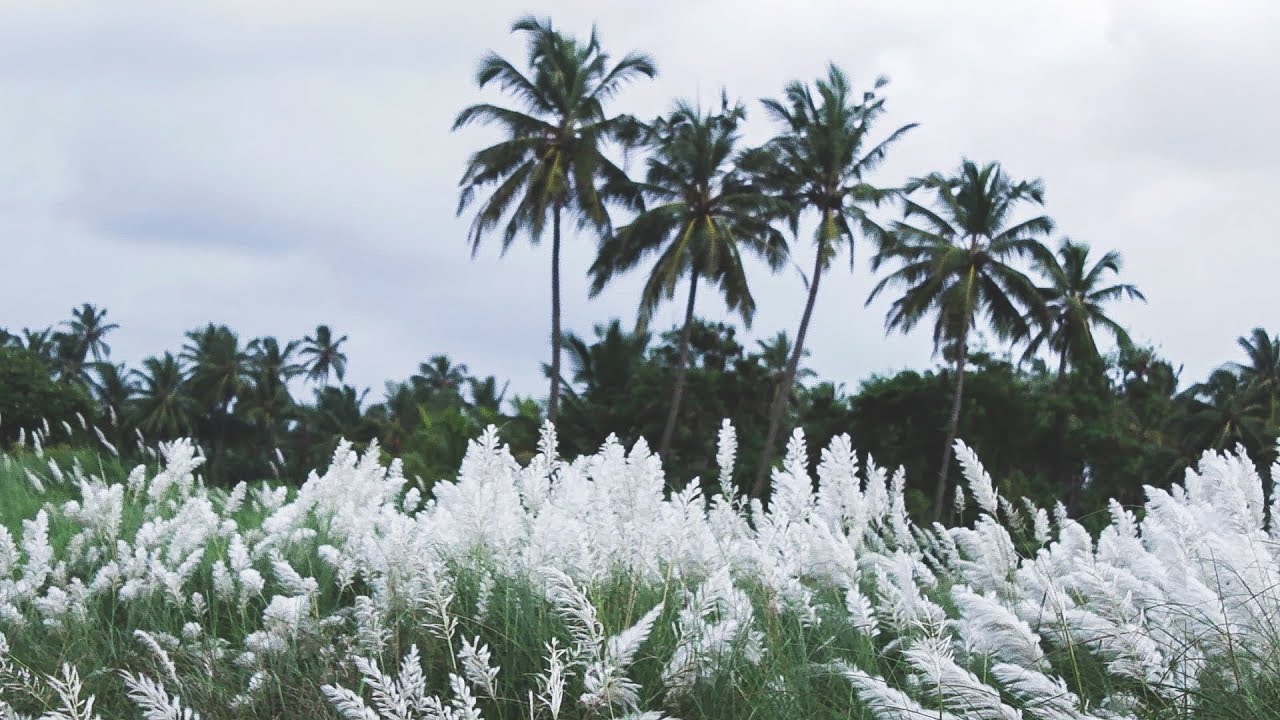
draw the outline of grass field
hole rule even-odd
[[[721,494],[707,500],[695,486],[665,497],[662,468],[646,447],[607,446],[591,457],[560,459],[548,428],[538,457],[521,467],[490,431],[474,442],[455,481],[436,484],[429,499],[393,465],[339,448],[331,467],[295,491],[262,483],[221,490],[202,486],[198,452],[184,442],[163,447],[163,461],[137,470],[84,451],[17,449],[0,458],[0,717],[183,718],[597,718],[1264,718],[1280,716],[1280,566],[1261,479],[1242,457],[1210,456],[1172,492],[1154,491],[1143,509],[1112,508],[1112,523],[1095,538],[1063,514],[999,496],[975,457],[960,448],[969,498],[965,528],[919,528],[905,515],[899,475],[857,465],[846,439],[836,439],[811,472],[797,443],[776,476],[769,510]],[[724,428],[718,458],[725,479],[733,474],[734,436]]]

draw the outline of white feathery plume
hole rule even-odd
[[[968,483],[972,494],[976,503],[981,510],[994,518],[998,516],[998,505],[997,496],[991,476],[987,472],[974,451],[961,440],[956,440],[954,447],[957,460],[961,463],[964,478]]]
[[[180,697],[175,695],[171,697],[162,684],[145,675],[139,674],[135,675],[122,670],[120,674],[124,681],[129,699],[142,711],[145,720],[201,720],[200,714],[188,707],[182,705]]]
[[[480,644],[478,636],[469,641],[464,635],[461,640],[461,647],[458,654],[465,677],[475,688],[491,699],[498,700],[495,682],[500,668],[491,665],[491,655],[487,645]]]
[[[736,492],[733,480],[734,467],[736,462],[737,446],[736,431],[729,419],[725,418],[722,422],[718,435],[716,460],[719,468],[719,478],[720,492],[727,502],[735,499]]]
[[[1021,720],[1021,714],[1015,709],[1003,703],[997,690],[981,682],[976,675],[956,663],[946,638],[927,638],[915,641],[904,653],[905,660],[917,671],[922,687],[939,699],[945,709],[962,717],[977,720]]]
[[[841,672],[852,684],[860,702],[880,720],[961,720],[947,711],[927,709],[905,693],[890,686],[881,678],[873,676],[860,669],[852,667],[844,667]]]

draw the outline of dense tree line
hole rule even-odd
[[[475,104],[458,113],[454,130],[478,123],[500,127],[502,138],[470,156],[460,182],[459,213],[472,213],[467,239],[474,252],[495,232],[504,251],[517,239],[551,237],[551,349],[548,399],[507,397],[495,377],[477,378],[442,355],[432,358],[407,380],[388,383],[380,401],[344,383],[343,340],[324,325],[302,340],[245,339],[214,323],[189,333],[182,349],[147,358],[133,370],[111,363],[106,312],[86,303],[59,328],[3,335],[2,437],[77,413],[107,419],[116,446],[193,434],[206,444],[211,477],[219,481],[268,473],[288,477],[324,461],[339,437],[380,445],[428,480],[452,473],[471,435],[488,423],[499,424],[518,452],[531,452],[542,417],[557,421],[567,451],[589,451],[613,431],[626,440],[652,439],[678,479],[707,474],[716,427],[727,417],[739,427],[743,490],[763,498],[787,428],[804,426],[816,448],[845,430],[881,464],[908,466],[915,511],[938,519],[949,505],[952,443],[962,436],[1026,494],[1083,503],[1095,492],[1136,500],[1142,483],[1162,483],[1200,450],[1242,443],[1264,461],[1273,453],[1280,385],[1280,344],[1261,328],[1240,341],[1248,360],[1224,366],[1205,381],[1181,391],[1173,364],[1138,346],[1108,314],[1111,303],[1146,298],[1121,278],[1121,257],[1053,234],[1042,179],[1012,179],[997,162],[962,161],[952,169],[889,183],[874,176],[888,154],[916,124],[883,129],[885,78],[860,92],[834,63],[814,83],[794,82],[760,104],[778,132],[758,148],[740,141],[748,106],[723,96],[715,109],[684,100],[651,121],[606,110],[629,82],[655,77],[658,64],[642,52],[611,58],[594,30],[585,41],[530,16],[511,26],[529,41],[523,67],[492,52],[480,60],[477,86],[497,86],[515,105]],[[813,377],[803,368],[808,330],[823,280],[843,252],[852,260],[865,245],[878,278],[867,297],[891,299],[885,327],[892,333],[929,325],[941,368],[870,379],[855,390]],[[593,296],[621,274],[648,268],[633,328],[612,320],[586,339],[561,330],[560,256],[566,221],[599,243],[589,274]],[[698,290],[712,289],[749,328],[757,308],[748,277],[749,257],[774,272],[793,263],[804,227],[814,256],[797,330],[746,348],[730,326],[698,318]],[[655,336],[648,327],[656,307],[681,291],[686,305],[681,326]],[[642,177],[631,177],[613,158],[620,151],[644,156]],[[1098,332],[1111,336],[1119,350],[1108,357],[1099,350]],[[293,396],[306,382],[312,397],[304,402]]]
[[[523,458],[533,454],[547,402],[509,394],[494,376],[478,377],[446,356],[433,356],[405,380],[386,383],[379,398],[342,382],[347,362],[340,337],[323,325],[301,340],[241,339],[232,329],[215,324],[189,332],[184,348],[151,356],[132,369],[111,360],[105,311],[86,304],[59,328],[0,334],[0,437],[7,446],[38,433],[44,444],[105,442],[128,458],[143,459],[142,446],[190,434],[200,439],[213,483],[278,477],[294,483],[325,462],[341,437],[362,448],[374,441],[427,484],[453,475],[470,439],[492,422]],[[1016,357],[973,335],[964,356],[965,394],[959,417],[960,436],[977,449],[1010,496],[1026,495],[1040,502],[1067,501],[1080,510],[1100,509],[1106,497],[1138,503],[1144,484],[1166,485],[1205,449],[1245,446],[1264,470],[1275,456],[1274,439],[1280,435],[1280,339],[1259,328],[1240,340],[1240,357],[1181,390],[1177,368],[1152,350],[1122,343],[1118,352],[1066,361]],[[733,325],[695,319],[657,335],[625,328],[618,320],[597,326],[591,336],[565,335],[566,371],[558,428],[563,453],[591,452],[612,432],[626,443],[660,437],[667,424],[671,389],[682,373],[686,401],[663,457],[674,485],[696,477],[715,482],[715,435],[722,419],[731,418],[738,430],[741,490],[749,490],[768,429],[769,403],[785,377],[795,346],[785,332],[747,346]],[[943,363],[934,369],[874,377],[853,388],[817,377],[800,362],[782,425],[805,428],[814,463],[831,436],[850,432],[865,462],[905,468],[913,513],[928,515],[942,459],[936,452],[949,432],[956,349],[948,348]]]

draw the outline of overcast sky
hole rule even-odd
[[[1043,177],[1048,211],[1072,239],[1124,253],[1126,275],[1151,301],[1114,310],[1138,340],[1152,342],[1196,379],[1237,352],[1233,340],[1258,324],[1280,331],[1280,243],[1275,230],[1280,117],[1280,4],[1273,0],[1206,2],[1096,0],[961,2],[566,1],[554,3],[289,0],[185,3],[8,0],[0,5],[0,327],[42,327],[65,319],[71,307],[87,300],[105,307],[122,328],[110,338],[115,359],[128,362],[181,345],[183,331],[214,320],[249,336],[300,337],[322,322],[349,336],[349,381],[380,394],[383,380],[404,377],[431,354],[446,353],[478,374],[510,378],[514,391],[545,393],[537,365],[547,357],[549,248],[518,243],[504,259],[492,244],[472,260],[464,239],[467,220],[453,215],[465,155],[493,137],[479,128],[450,134],[451,119],[465,104],[500,96],[474,88],[473,66],[489,48],[521,61],[524,44],[507,32],[512,19],[527,12],[550,13],[561,28],[584,34],[595,21],[608,51],[643,49],[658,59],[659,78],[630,87],[613,108],[652,117],[680,96],[715,101],[721,86],[750,104],[749,140],[764,140],[772,129],[756,102],[794,79],[812,79],[833,59],[863,88],[881,74],[891,77],[882,129],[919,121],[875,179],[885,185],[970,159],[1002,161],[1014,177]],[[927,328],[909,337],[883,335],[884,303],[863,307],[871,282],[863,245],[853,274],[842,261],[824,282],[811,332],[812,368],[853,388],[870,374],[931,364]],[[588,302],[585,276],[595,239],[569,237],[564,262],[565,323],[579,334],[614,316],[632,322],[640,278],[629,278]],[[795,328],[805,299],[801,277],[793,270],[752,275],[760,309],[750,339]],[[682,311],[677,302],[660,310],[657,323],[675,323]],[[795,260],[808,268],[812,250],[802,237]],[[723,320],[723,306],[706,301],[703,314]]]

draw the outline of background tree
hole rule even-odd
[[[201,409],[197,424],[200,436],[212,442],[208,473],[219,481],[222,477],[224,454],[229,436],[238,429],[238,419],[232,413],[232,407],[236,400],[249,386],[249,355],[240,345],[238,335],[225,326],[209,323],[203,329],[186,332],[187,342],[183,347],[181,358],[191,366],[187,382],[190,396]]]
[[[1269,425],[1276,425],[1278,404],[1277,399],[1280,395],[1280,338],[1272,337],[1263,327],[1255,327],[1248,336],[1238,338],[1237,343],[1247,356],[1247,363],[1234,362],[1229,365],[1239,376],[1249,390],[1259,395],[1263,400],[1267,411],[1266,420]]]
[[[134,404],[134,418],[137,427],[150,439],[171,439],[192,433],[199,410],[194,400],[187,392],[185,373],[177,358],[169,351],[162,355],[144,358],[141,369],[132,371],[138,383],[138,392]]]
[[[340,347],[349,338],[345,335],[335,339],[329,326],[321,324],[316,327],[314,335],[306,335],[298,354],[304,358],[303,365],[308,380],[324,385],[328,383],[330,374],[334,375],[340,383],[344,379],[347,357]]]
[[[1044,252],[1039,238],[1052,232],[1053,222],[1045,215],[1014,222],[1013,212],[1023,203],[1043,204],[1043,186],[1040,180],[1013,182],[993,163],[980,167],[966,159],[954,175],[933,174],[907,182],[906,193],[922,190],[933,194],[936,211],[909,198],[904,198],[904,220],[893,224],[872,262],[874,270],[891,263],[898,267],[878,282],[867,299],[868,304],[889,287],[902,289],[902,295],[893,301],[886,317],[886,329],[908,332],[928,316],[934,319],[933,339],[935,351],[949,344],[954,364],[953,396],[938,478],[931,504],[931,520],[939,520],[946,499],[948,468],[960,417],[969,336],[981,315],[1002,339],[1022,338],[1028,333],[1027,312],[1043,316],[1045,306],[1032,280],[1008,262],[1020,256],[1035,256]],[[919,227],[904,221],[915,217],[920,218]]]
[[[1043,316],[1033,315],[1027,319],[1034,328],[1039,317],[1047,318],[1029,342],[1023,356],[1024,360],[1034,355],[1041,347],[1046,346],[1058,355],[1057,381],[1061,384],[1068,366],[1100,365],[1101,357],[1094,334],[1096,327],[1105,328],[1118,344],[1132,344],[1127,331],[1106,313],[1106,304],[1125,298],[1146,302],[1146,298],[1133,284],[1107,283],[1107,274],[1119,275],[1122,264],[1121,257],[1117,251],[1109,251],[1091,265],[1089,261],[1090,246],[1063,237],[1056,254],[1041,252],[1035,257],[1034,267],[1047,283],[1040,291],[1047,311]]]
[[[916,125],[903,125],[878,144],[871,145],[870,129],[884,112],[884,100],[875,93],[888,82],[881,77],[872,90],[856,96],[846,75],[834,64],[829,66],[826,78],[817,80],[813,88],[796,81],[785,87],[783,100],[767,99],[762,101],[767,112],[783,127],[783,132],[758,150],[748,153],[742,160],[761,185],[778,193],[787,202],[787,218],[793,233],[797,233],[801,213],[812,211],[819,217],[813,238],[816,247],[813,271],[808,280],[808,295],[797,332],[794,350],[770,408],[769,421],[752,494],[762,498],[767,485],[770,462],[775,453],[781,421],[788,404],[823,272],[830,266],[842,244],[849,244],[852,267],[855,228],[867,222],[866,205],[875,205],[894,193],[868,184],[865,176],[883,162],[889,147]]]
[[[120,327],[116,324],[104,321],[108,310],[99,308],[89,303],[84,303],[78,308],[73,308],[71,320],[66,323],[67,331],[78,365],[83,366],[91,355],[95,362],[101,362],[110,355],[110,347],[105,340],[106,335]]]
[[[524,33],[528,39],[527,74],[494,52],[483,57],[475,77],[480,89],[494,82],[521,103],[520,111],[483,102],[466,108],[455,118],[454,131],[475,122],[500,126],[504,139],[471,155],[460,184],[459,215],[472,203],[478,191],[492,187],[492,192],[475,213],[468,236],[474,255],[483,237],[508,217],[502,240],[504,254],[519,233],[525,233],[537,245],[549,219],[552,226],[551,297],[552,350],[548,418],[555,421],[558,408],[561,353],[560,255],[562,214],[576,215],[580,228],[591,227],[603,236],[611,229],[606,204],[614,201],[632,210],[641,208],[641,198],[622,170],[604,154],[604,144],[612,141],[624,146],[634,141],[635,123],[629,116],[608,116],[603,108],[631,79],[655,76],[656,66],[649,56],[633,51],[612,65],[594,30],[585,43],[554,29],[550,21],[527,16],[513,23],[511,31]]]
[[[604,242],[591,269],[593,298],[616,274],[630,270],[650,256],[657,256],[641,294],[638,328],[644,329],[660,301],[673,298],[678,283],[687,276],[689,287],[669,408],[657,452],[666,458],[675,429],[685,386],[698,283],[705,280],[719,289],[729,310],[738,313],[749,328],[756,306],[747,282],[744,254],[759,256],[772,271],[781,268],[787,256],[786,240],[768,219],[776,213],[777,202],[751,183],[733,164],[745,109],[739,104],[732,107],[723,98],[719,114],[705,113],[686,102],[679,102],[671,114],[654,122],[647,137],[652,150],[642,190],[649,206]]]
[[[91,421],[97,416],[93,401],[80,385],[58,382],[51,377],[50,369],[45,359],[28,349],[9,346],[0,348],[0,447],[15,442],[21,430],[28,436],[47,422],[55,428],[63,421],[78,429],[77,413]]]

